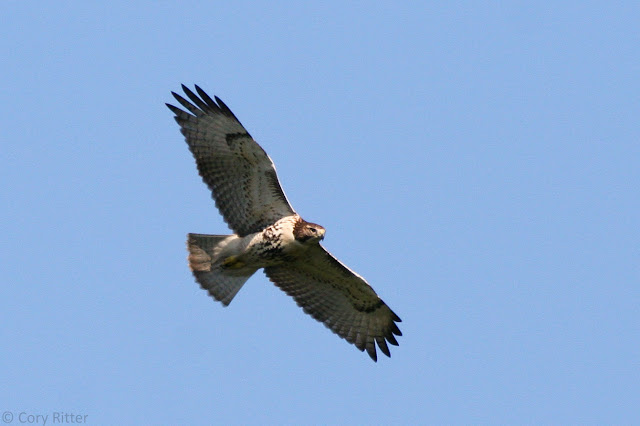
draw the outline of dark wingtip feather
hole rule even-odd
[[[173,91],[171,91],[172,96],[177,100],[180,102],[180,99],[183,99],[180,95]]]
[[[184,84],[180,84],[182,89],[191,102],[175,92],[171,92],[172,96],[188,111],[192,114],[197,117],[211,113],[220,114],[232,118],[241,125],[241,123],[226,104],[215,95],[213,100],[206,92],[197,85],[194,85],[197,95]]]
[[[164,104],[177,116],[181,114],[179,113],[183,113],[183,111],[171,104],[167,103]]]
[[[197,92],[204,101],[210,107],[215,110],[219,110],[219,107],[209,95],[197,85],[195,85],[195,88]]]
[[[227,109],[229,109],[228,108],[224,102],[217,96],[214,96],[214,98],[218,105]]]
[[[220,109],[224,114],[229,116],[232,117],[237,120],[235,116],[229,108],[219,97],[215,96],[214,97]]]
[[[402,322],[401,318],[394,312],[390,309],[388,310],[390,311],[392,318],[392,320],[396,322]]]
[[[375,345],[371,345],[373,346],[367,346],[367,351],[371,359],[375,362],[377,362],[377,355],[375,347]]]
[[[184,92],[189,98],[192,102],[196,104],[196,106],[202,110],[203,111],[207,112],[212,110],[203,100],[199,98],[196,94],[183,84],[182,87]]]
[[[194,100],[194,98],[199,100],[199,99],[186,85],[182,84],[181,87],[184,93],[192,100]]]
[[[391,344],[395,346],[399,346],[399,344],[395,338],[393,334],[389,334],[388,336],[385,336],[387,341]]]
[[[378,345],[378,346],[383,353],[388,357],[390,357],[390,351],[387,345],[384,337],[378,337],[377,339],[376,337],[376,341]]]
[[[395,323],[391,323],[392,327],[391,329],[392,333],[398,336],[402,336],[402,334],[401,332]]]

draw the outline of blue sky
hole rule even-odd
[[[2,216],[0,310],[0,409],[16,416],[64,412],[88,415],[88,424],[303,424],[631,423],[638,420],[640,397],[640,195],[638,191],[640,150],[640,7],[634,2],[465,2],[313,2],[113,2],[3,3],[0,127],[4,155],[0,161]],[[300,215],[327,228],[325,246],[366,279],[402,319],[400,345],[376,363],[311,319],[259,272],[249,281],[227,309],[212,300],[195,283],[186,265],[185,234],[227,232],[165,103],[182,83],[198,85],[223,99],[274,160],[287,196]]]

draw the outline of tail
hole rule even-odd
[[[225,246],[237,236],[233,235],[220,235],[188,234],[187,247],[189,252],[188,261],[194,276],[203,289],[206,289],[213,298],[221,302],[225,307],[229,304],[243,285],[253,273],[246,275],[231,275],[223,269],[220,253]]]

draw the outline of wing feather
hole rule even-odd
[[[250,135],[227,106],[216,96],[215,101],[199,87],[195,86],[197,95],[183,84],[182,88],[189,100],[173,92],[173,96],[186,111],[169,104],[166,105],[174,114],[189,147],[195,159],[200,175],[211,191],[219,211],[232,230],[241,237],[261,230],[282,218],[295,214],[282,189],[273,163],[266,153]]]
[[[305,312],[324,324],[335,333],[354,345],[361,351],[365,350],[373,360],[377,361],[376,345],[385,355],[391,356],[387,343],[398,346],[394,335],[402,335],[395,322],[401,322],[399,317],[382,301],[364,279],[341,263],[320,245],[308,247],[306,255],[298,261],[289,262],[281,265],[265,267],[265,273],[274,284],[290,295]]]

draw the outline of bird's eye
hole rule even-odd
[[[318,231],[314,228],[310,228],[311,232],[315,233]]]

